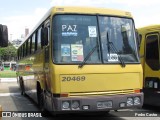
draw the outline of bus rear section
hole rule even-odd
[[[149,25],[151,26],[142,27],[144,28],[139,28],[138,31],[140,38],[141,42],[140,49],[141,63],[143,67],[144,75],[143,79],[144,79],[143,89],[144,93],[144,104],[159,106],[160,106],[159,99],[160,101],[160,72],[159,74],[160,70],[159,66],[160,64],[160,59],[159,54],[160,48],[159,44],[160,36],[160,25]]]

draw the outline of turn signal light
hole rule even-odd
[[[136,89],[138,90],[134,90],[134,93],[140,93],[140,89]]]
[[[67,93],[64,93],[60,94],[60,97],[68,97],[70,95]]]

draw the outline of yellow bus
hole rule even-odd
[[[160,99],[159,100],[160,86],[160,72],[159,74],[160,68],[160,56],[159,58],[160,53],[159,52],[160,48],[159,44],[160,38],[160,25],[149,25],[151,26],[142,27],[144,28],[139,28],[138,31],[140,38],[141,42],[140,49],[141,63],[143,67],[144,75],[143,74],[144,84],[143,88],[144,94],[144,104],[153,105],[160,105],[160,103],[158,102]]]
[[[123,11],[100,8],[76,7],[52,7],[45,15],[42,19],[24,41],[18,49],[17,76],[20,86],[22,90],[22,94],[26,94],[36,101],[42,110],[46,109],[49,111],[53,111],[56,113],[98,111],[107,111],[120,109],[141,107],[143,103],[142,82],[143,77],[142,70],[138,54],[134,22],[130,13]]]

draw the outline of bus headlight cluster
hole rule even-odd
[[[141,102],[139,97],[135,97],[134,100],[134,105],[139,105]]]
[[[127,106],[133,106],[133,98],[127,98]]]
[[[62,109],[67,110],[71,109],[70,108],[70,102],[68,101],[63,101],[62,104]]]
[[[142,104],[141,103],[140,97],[132,97],[134,98],[131,97],[129,98],[127,98],[127,106],[130,106]]]
[[[78,101],[72,101],[72,108],[73,110],[77,110],[80,109],[80,102]]]
[[[62,110],[72,110],[70,109],[75,110],[79,110],[80,108],[80,101],[76,100],[72,100],[74,101],[62,101]]]

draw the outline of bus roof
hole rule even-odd
[[[151,25],[139,28],[138,27],[138,32],[143,33],[141,34],[146,34],[148,32],[160,31],[160,24],[156,24],[158,25]]]
[[[38,27],[43,23],[41,22],[44,22],[49,16],[57,14],[69,13],[74,14],[84,14],[97,15],[95,14],[101,15],[105,15],[114,16],[125,17],[132,18],[132,16],[130,12],[120,10],[110,9],[103,8],[87,7],[83,7],[73,6],[75,7],[71,6],[57,6],[50,8],[48,11],[39,22],[34,28],[27,36],[21,44],[20,46],[24,43],[26,39],[28,39],[37,28]]]
[[[55,12],[56,14],[61,13],[65,13],[63,12],[67,13],[71,13],[86,14],[96,14],[109,15],[116,16],[127,17],[131,17],[131,13],[129,12],[119,10],[109,9],[103,8],[87,7],[71,7],[68,6],[64,7],[54,7],[50,9],[54,15]]]

